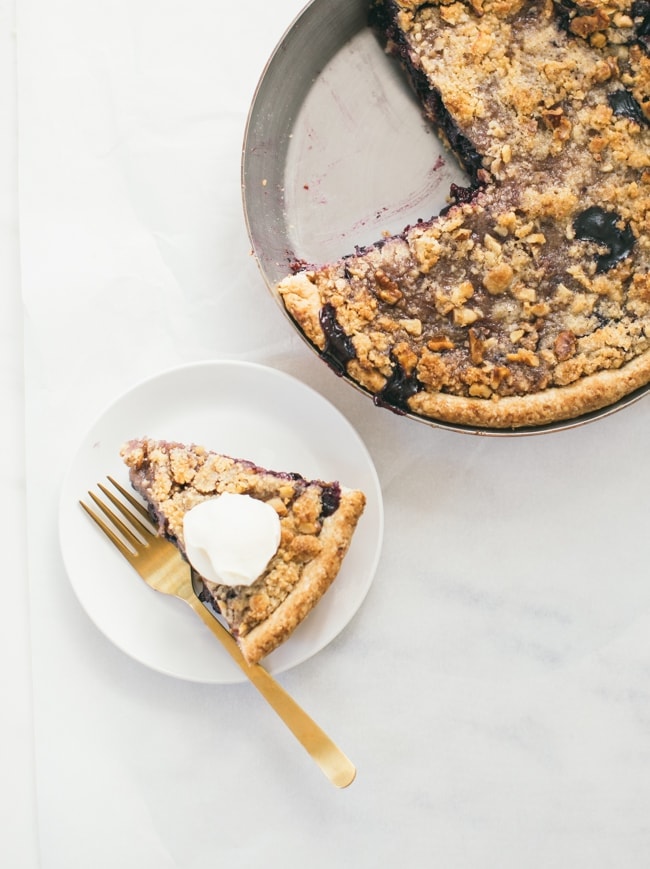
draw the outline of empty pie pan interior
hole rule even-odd
[[[386,55],[367,24],[368,0],[312,0],[289,26],[267,63],[255,92],[246,123],[241,166],[244,215],[252,248],[265,282],[290,323],[296,328],[275,288],[296,261],[327,263],[354,252],[355,247],[374,243],[384,235],[401,233],[407,225],[435,216],[446,203],[451,183],[467,184],[466,177],[430,127],[396,61]],[[641,398],[650,389],[647,385],[606,408],[576,418],[536,427],[504,430],[459,425],[406,413],[408,417],[431,426],[482,435],[501,436],[540,434],[575,427],[611,414]],[[365,391],[349,377],[344,378],[354,389]]]

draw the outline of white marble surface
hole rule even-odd
[[[15,13],[13,0],[1,0],[0,5],[0,113],[3,121],[0,125],[0,269],[2,288],[0,295],[0,393],[3,408],[0,429],[0,448],[5,457],[3,477],[6,495],[0,508],[3,530],[3,581],[0,623],[0,692],[3,699],[0,717],[0,814],[2,821],[0,840],[0,865],[28,869],[37,866],[36,806],[33,755],[34,742],[33,735],[29,602],[27,579],[24,424],[23,323],[20,293],[18,237],[16,60]]]
[[[650,590],[646,544],[649,400],[599,423],[552,436],[514,439],[473,438],[429,428],[376,409],[325,369],[294,334],[266,291],[249,252],[240,200],[239,158],[246,113],[263,64],[302,3],[250,1],[244,21],[238,8],[197,0],[17,0],[17,76],[11,2],[0,3],[3,52],[2,100],[11,123],[2,132],[2,266],[8,291],[2,295],[2,385],[13,424],[3,435],[20,460],[4,476],[11,497],[1,670],[10,700],[3,715],[2,865],[19,869],[146,869],[272,866],[440,866],[449,869],[545,869],[549,867],[646,869],[650,847]],[[218,357],[255,360],[296,374],[331,400],[357,428],[374,458],[384,494],[387,531],[379,571],[365,603],[345,631],[320,654],[281,677],[282,683],[341,745],[359,767],[357,780],[344,792],[333,789],[248,685],[208,686],[166,678],[130,660],[97,631],[75,599],[62,564],[57,535],[58,498],[65,468],[83,434],[107,404],[138,380],[175,364]]]

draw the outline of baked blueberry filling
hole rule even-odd
[[[341,327],[336,318],[336,312],[334,306],[328,302],[321,310],[319,317],[321,326],[326,339],[326,343],[321,355],[334,371],[340,374],[344,374],[346,369],[346,363],[357,356],[354,347],[350,338]]]
[[[608,102],[615,115],[620,117],[624,117],[635,122],[640,125],[649,123],[640,106],[629,91],[621,89],[613,92],[608,95]]]
[[[562,30],[568,33],[572,14],[571,14],[575,9],[575,3],[570,0],[560,0],[560,2],[554,2],[556,10],[558,25]]]
[[[321,497],[321,519],[326,518],[336,512],[340,504],[341,493],[340,486],[336,484],[324,486]]]
[[[578,216],[573,223],[577,239],[591,241],[609,248],[607,253],[598,256],[596,269],[597,273],[606,272],[632,252],[635,242],[635,237],[630,226],[626,224],[620,229],[621,217],[615,212],[606,210],[599,206],[592,206]]]
[[[374,400],[375,405],[386,408],[398,413],[408,412],[408,399],[420,391],[423,387],[414,374],[407,374],[402,366],[396,360],[393,370],[381,391],[375,395]]]
[[[632,4],[631,11],[632,15],[635,21],[635,29],[637,40],[644,48],[646,52],[650,51],[650,2],[647,0],[637,0]]]

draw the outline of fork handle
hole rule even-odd
[[[231,635],[196,597],[189,601],[192,608],[221,643],[232,658],[287,726],[332,783],[339,788],[347,787],[355,779],[356,769],[352,763],[327,735],[263,667],[257,664],[251,665],[245,660],[236,642]]]

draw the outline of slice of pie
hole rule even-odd
[[[130,441],[122,447],[121,456],[128,467],[132,486],[143,498],[160,533],[173,542],[187,558],[185,523],[189,512],[224,493],[264,502],[278,522],[279,545],[258,577],[249,577],[250,584],[220,583],[201,575],[210,601],[223,615],[248,662],[257,662],[284,642],[321,599],[337,575],[365,506],[365,495],[360,491],[343,487],[337,482],[308,481],[296,473],[276,472],[259,467],[252,462],[223,455],[198,446],[144,438]],[[251,529],[249,546],[255,549],[256,539]]]
[[[575,417],[608,405],[650,382],[650,1],[641,0],[375,0],[369,4],[371,22],[387,52],[400,62],[427,115],[468,173],[468,187],[452,187],[449,204],[439,216],[422,215],[423,221],[328,265],[295,262],[293,272],[276,288],[288,312],[323,359],[373,396],[376,404],[401,412],[463,425],[503,429],[539,425]]]

